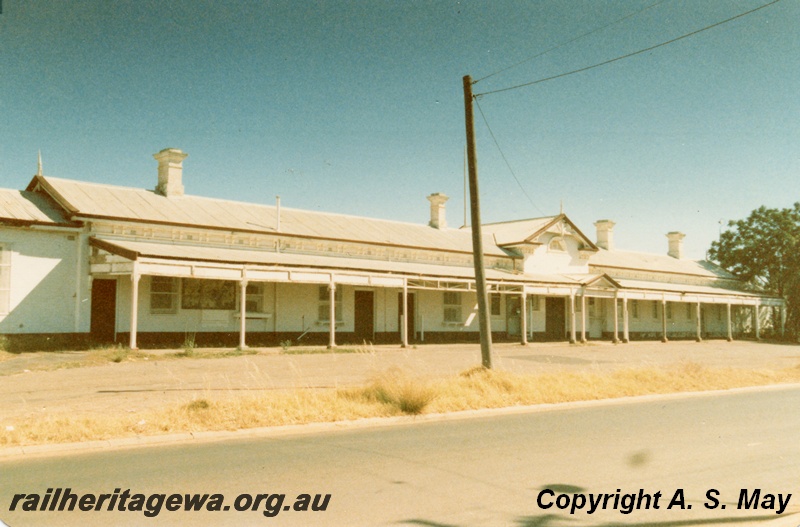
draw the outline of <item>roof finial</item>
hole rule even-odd
[[[561,199],[560,202],[560,214],[564,215],[563,214],[564,212],[563,203],[563,199]]]
[[[42,161],[41,152],[39,149],[38,154],[38,161],[37,176],[43,176]]]

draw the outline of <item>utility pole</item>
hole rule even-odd
[[[475,272],[481,347],[482,364],[484,368],[492,368],[491,337],[491,328],[487,297],[482,241],[482,234],[480,213],[476,151],[474,129],[473,98],[471,76],[463,76],[468,167],[469,175],[470,203],[474,266]]]

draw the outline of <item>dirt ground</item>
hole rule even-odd
[[[12,356],[0,364],[0,426],[23,416],[52,415],[63,412],[88,413],[136,412],[168,404],[187,402],[198,397],[222,397],[285,388],[333,387],[366,382],[388,369],[397,368],[422,376],[451,375],[480,364],[479,345],[459,344],[455,345],[426,345],[405,349],[394,346],[377,346],[369,353],[283,355],[279,349],[262,349],[257,354],[218,358],[160,359],[157,355],[143,360],[61,369],[66,364],[75,362],[90,352],[48,353],[29,353]],[[657,367],[691,363],[713,368],[781,369],[800,365],[800,345],[745,342],[706,341],[702,342],[639,342],[627,344],[594,343],[573,345],[559,343],[531,344],[526,347],[516,344],[495,344],[494,363],[496,368],[515,372],[598,371],[637,367]],[[152,354],[169,353],[162,350]]]

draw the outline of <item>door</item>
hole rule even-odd
[[[516,337],[521,336],[521,298],[515,295],[506,295],[507,335]]]
[[[587,297],[588,321],[588,337],[594,339],[598,339],[602,338],[602,334],[604,329],[606,299]]]
[[[409,342],[415,341],[415,294],[408,294],[408,314],[407,325],[408,333],[407,333]],[[403,313],[403,294],[402,292],[398,294],[398,330],[399,334],[402,326],[401,322]],[[401,340],[402,338],[402,334],[400,334]]]
[[[115,315],[116,311],[116,287],[117,283],[116,279],[94,279],[92,282],[90,332],[93,340],[98,343],[111,343],[115,342],[116,332]]]
[[[361,291],[355,290],[355,314],[354,331],[357,342],[366,342],[370,343],[374,341],[374,295],[373,291]]]
[[[545,313],[546,319],[545,328],[546,340],[561,341],[566,339],[566,318],[565,314],[566,306],[566,299],[563,297],[545,297]]]

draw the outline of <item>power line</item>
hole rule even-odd
[[[502,150],[493,132],[476,97],[475,102],[486,126],[499,152],[511,174],[519,187],[534,208],[538,210],[543,216],[546,215],[535,203],[525,189],[516,175],[514,171]]]
[[[509,70],[528,62],[532,61],[544,55],[588,36],[602,30],[617,24],[627,19],[635,16],[643,12],[659,5],[668,0],[661,0],[631,14],[627,15],[604,26],[591,30],[565,42],[561,43],[542,52],[511,65],[474,81],[473,84],[475,84],[491,77]]]
[[[638,55],[673,43],[727,23],[773,5],[782,0],[774,0],[766,4],[724,20],[662,43],[595,64],[560,74],[517,85],[505,88],[475,94],[475,97],[503,92],[533,85],[579,73]]]

